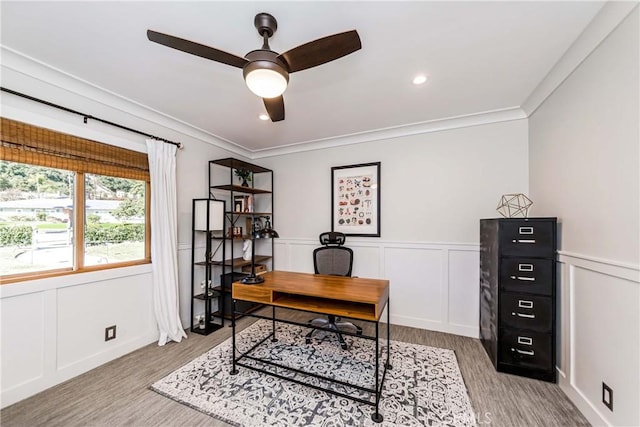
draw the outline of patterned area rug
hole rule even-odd
[[[475,426],[474,413],[453,351],[420,345],[391,341],[391,369],[387,371],[380,406],[384,421],[380,425],[371,420],[374,407],[241,367],[237,375],[231,375],[231,338],[222,343],[152,385],[151,389],[161,394],[228,423],[240,426]],[[292,367],[372,388],[374,383],[374,341],[347,337],[351,343],[349,351],[342,350],[332,335],[319,330],[312,345],[305,345],[305,336],[309,329],[292,325],[279,323],[277,327],[277,342],[265,341],[251,354]],[[271,322],[260,320],[236,336],[236,348],[241,351],[247,350],[270,332]],[[350,395],[372,400],[372,395],[354,388],[332,385],[310,377],[303,377],[275,367],[277,373],[304,379],[325,389],[330,388]],[[268,370],[275,368],[245,358],[244,361]],[[381,346],[386,351],[386,338]],[[380,364],[387,357],[383,354]]]

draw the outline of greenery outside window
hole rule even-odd
[[[0,161],[0,275],[5,276],[57,269],[68,269],[73,267],[74,245],[72,236],[71,217],[73,206],[74,173],[69,171],[4,161]]]
[[[147,154],[71,136],[7,119],[1,117],[0,177],[0,284],[85,271],[146,263],[150,262],[149,181]]]
[[[85,174],[85,239],[84,266],[106,264],[145,259],[145,223],[146,219],[145,196],[145,183],[142,181],[91,174]]]

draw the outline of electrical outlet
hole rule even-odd
[[[105,341],[107,341],[112,340],[116,338],[116,325],[114,325],[106,328],[105,329]]]
[[[613,413],[613,391],[608,385],[603,382],[602,385],[602,401],[606,407],[607,406]]]

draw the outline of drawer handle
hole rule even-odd
[[[515,279],[522,281],[535,281],[535,278],[529,277],[517,276],[511,276],[509,277],[513,280],[517,280]]]
[[[534,356],[535,354],[533,350],[522,350],[511,348],[511,351],[514,351],[520,354],[531,356]]]
[[[512,312],[512,315],[517,316],[523,318],[527,318],[534,319],[535,317],[535,315],[533,314],[529,314]]]
[[[535,244],[536,242],[536,240],[534,239],[515,239],[511,241],[514,243],[520,243]]]
[[[532,272],[534,271],[534,265],[532,264],[518,264],[518,269],[519,271]]]
[[[532,235],[533,233],[533,227],[519,227],[519,234],[523,234]]]
[[[534,306],[533,301],[527,300],[518,300],[518,307],[521,308],[532,309]]]
[[[531,337],[524,337],[518,336],[517,340],[518,344],[528,345],[532,345],[533,341]]]

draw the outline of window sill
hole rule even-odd
[[[16,277],[9,279],[2,279],[0,289],[0,298],[9,297],[29,293],[80,285],[98,281],[108,280],[151,273],[152,269],[152,263],[148,260],[135,261],[115,264],[86,267],[82,270],[70,271],[72,270],[54,271],[49,271],[45,273]]]

